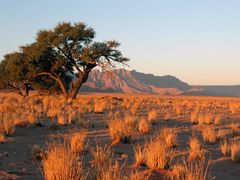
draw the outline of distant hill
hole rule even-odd
[[[240,85],[230,86],[222,86],[218,85],[220,86],[198,86],[200,87],[207,91],[212,93],[218,96],[240,96]]]
[[[192,86],[184,82],[173,76],[168,75],[164,76],[156,76],[152,74],[147,74],[135,71],[136,70],[130,71],[123,69],[118,69],[108,72],[104,72],[97,70],[93,70],[90,74],[87,82],[82,86],[81,91],[86,92],[111,92],[132,93],[151,94],[186,95],[208,95],[215,96],[240,96],[240,86]]]

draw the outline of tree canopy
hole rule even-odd
[[[87,26],[83,23],[77,23],[73,24],[66,22],[64,22],[49,30],[40,30],[37,34],[36,41],[29,45],[23,46],[20,48],[20,52],[13,53],[6,55],[0,65],[0,81],[3,81],[9,85],[13,85],[19,88],[25,83],[34,82],[34,80],[38,79],[38,84],[42,83],[42,85],[48,81],[49,84],[49,79],[53,80],[52,84],[57,83],[63,94],[66,98],[76,98],[78,92],[82,84],[86,82],[90,71],[96,67],[100,67],[104,69],[109,69],[114,68],[117,63],[124,64],[130,59],[123,57],[121,51],[117,48],[121,45],[116,41],[94,42],[95,32],[92,28]]]

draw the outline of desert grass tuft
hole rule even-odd
[[[230,151],[229,147],[229,143],[228,143],[226,138],[220,142],[220,149],[223,155],[226,156],[228,155]]]
[[[80,180],[85,179],[85,177],[82,166],[82,160],[80,156],[76,153],[72,151],[71,150],[67,142],[62,143],[58,142],[53,142],[55,143],[50,144],[46,152],[46,156],[44,157],[42,162],[44,177],[47,180],[59,179],[64,180]]]
[[[148,111],[148,120],[151,124],[155,124],[157,119],[158,111],[156,110],[150,110],[152,111]]]
[[[189,141],[189,148],[190,146],[189,153],[189,158],[187,158],[191,161],[197,159],[202,159],[204,156],[204,150],[202,149],[202,145],[200,141],[195,137],[191,137]]]
[[[110,121],[109,121],[108,125],[109,129],[109,133],[111,137],[114,141],[118,141],[118,142],[122,141],[124,143],[129,143],[133,135],[133,131],[132,127],[128,126],[123,120],[112,120]]]
[[[160,141],[157,137],[155,140],[155,138],[145,142],[144,151],[146,160],[146,164],[149,168],[154,169],[164,169],[169,168],[172,157],[172,152],[163,141]]]
[[[240,142],[238,141],[233,141],[230,146],[231,156],[231,160],[235,162],[240,162]]]
[[[138,123],[138,128],[139,132],[144,133],[142,134],[146,134],[150,133],[151,129],[151,124],[149,123],[150,122],[145,119],[145,118],[141,118],[139,124]]]
[[[207,126],[203,128],[202,131],[203,140],[208,143],[210,144],[214,144],[218,139],[218,136],[215,130],[212,128],[208,126]]]

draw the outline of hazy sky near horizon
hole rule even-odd
[[[37,31],[41,29],[48,29],[53,27],[58,23],[64,21],[77,22],[81,21],[94,28],[97,34],[96,41],[117,39],[121,44],[121,49],[123,54],[131,59],[129,69],[135,69],[140,72],[151,73],[158,75],[173,75],[186,82],[193,85],[208,84],[240,84],[240,0],[130,0],[42,0],[0,0],[0,59],[3,59],[4,54],[17,50],[19,46],[33,42]]]

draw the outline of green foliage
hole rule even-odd
[[[40,30],[37,34],[36,41],[32,44],[20,47],[20,53],[13,53],[5,56],[4,61],[0,63],[0,68],[5,69],[4,71],[0,73],[0,80],[11,81],[22,83],[25,81],[31,81],[34,87],[38,89],[60,88],[65,96],[68,97],[75,98],[82,84],[87,81],[88,75],[91,70],[97,66],[101,67],[103,69],[110,69],[115,67],[116,63],[120,63],[124,64],[129,60],[122,56],[121,52],[117,49],[120,45],[117,41],[94,42],[95,32],[91,27],[87,27],[84,23],[79,23],[73,24],[65,22],[59,24],[51,30]]]

